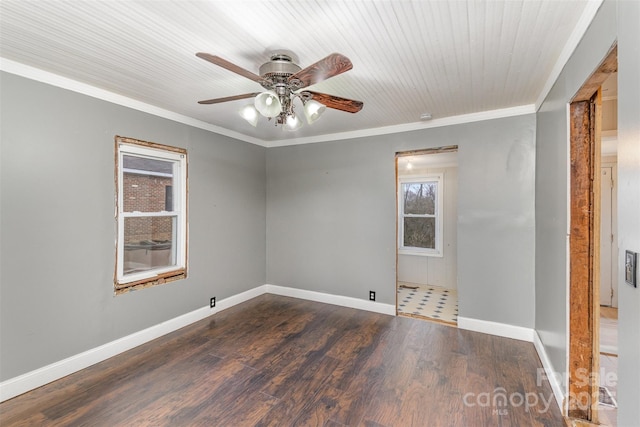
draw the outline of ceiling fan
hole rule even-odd
[[[307,87],[350,70],[353,66],[350,60],[342,54],[334,53],[303,69],[293,62],[292,58],[289,54],[277,52],[272,54],[269,61],[261,65],[259,69],[259,75],[238,66],[220,57],[199,51],[196,56],[256,82],[260,84],[266,91],[249,93],[226,97],[199,101],[200,104],[213,104],[250,98],[255,98],[254,103],[247,105],[240,110],[240,115],[255,127],[257,123],[259,115],[275,120],[276,126],[281,125],[288,130],[295,130],[302,126],[302,122],[295,114],[293,102],[295,98],[299,98],[303,105],[305,115],[309,124],[315,122],[324,111],[326,107],[352,113],[360,111],[363,106],[363,102],[303,89]]]

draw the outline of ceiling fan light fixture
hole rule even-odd
[[[317,101],[313,100],[309,100],[304,103],[304,113],[307,120],[308,124],[312,124],[319,119],[326,109],[326,106]]]
[[[261,93],[255,97],[254,105],[257,111],[263,116],[272,118],[278,116],[282,110],[282,106],[278,96],[274,90],[270,90]]]
[[[240,116],[248,122],[254,127],[256,127],[259,115],[258,111],[253,104],[249,104],[241,108],[239,112]]]
[[[338,53],[333,53],[303,69],[293,62],[292,56],[286,51],[279,51],[271,55],[270,61],[260,66],[258,75],[218,56],[199,51],[196,56],[213,64],[260,84],[266,90],[260,93],[256,92],[198,101],[199,104],[213,104],[250,98],[254,98],[253,106],[245,106],[238,113],[255,128],[260,115],[274,120],[276,126],[282,126],[283,130],[298,130],[302,125],[302,119],[294,114],[294,101],[297,97],[303,104],[304,114],[308,123],[312,124],[329,108],[356,114],[363,108],[363,102],[322,93],[309,91],[303,89],[353,69],[353,65],[347,57]]]

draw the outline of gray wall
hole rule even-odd
[[[377,291],[377,301],[395,305],[396,254],[395,152],[451,145],[459,145],[458,246],[458,289],[461,316],[527,327],[534,326],[534,206],[535,118],[534,114],[469,124],[335,142],[271,148],[267,152],[267,282],[272,284],[358,298],[367,299],[369,290]]]
[[[618,230],[620,251],[627,249],[640,251],[640,140],[640,46],[640,2],[624,0],[619,1],[605,0],[586,34],[559,77],[537,114],[536,220],[536,328],[557,373],[566,373],[567,341],[567,277],[566,256],[568,183],[567,178],[569,164],[567,154],[567,104],[604,57],[617,38],[619,70],[618,75],[618,160]],[[621,275],[619,281],[619,382],[618,387],[619,425],[636,425],[640,419],[640,335],[640,291],[625,285]]]
[[[0,297],[0,380],[5,380],[106,343],[208,305],[210,295],[222,299],[265,283],[265,149],[260,147],[5,73],[1,73],[1,142]],[[113,293],[115,223],[114,218],[114,138],[115,134],[187,148],[189,159],[189,265],[188,279],[118,296]]]
[[[622,261],[625,249],[640,252],[640,27],[640,2],[631,0],[619,1],[618,12],[618,86],[619,92],[618,107],[618,228],[620,253],[618,259]],[[640,415],[640,289],[631,287],[625,283],[622,274],[622,268],[619,268],[619,379],[618,391],[619,413],[618,426],[638,424]]]

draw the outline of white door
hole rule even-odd
[[[613,190],[612,167],[601,167],[601,223],[600,244],[601,248],[600,257],[600,305],[607,306],[612,306],[613,300],[613,280],[612,259],[613,241],[612,224]]]

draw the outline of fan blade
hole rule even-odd
[[[196,56],[235,73],[252,80],[261,84],[265,81],[262,77],[245,69],[234,64],[224,59],[217,56],[206,53],[200,52],[195,54]]]
[[[291,82],[295,79],[299,80],[302,84],[298,88],[303,88],[314,84],[340,74],[352,69],[353,65],[347,57],[338,53],[334,53],[311,65],[289,77],[288,81]]]
[[[317,101],[329,108],[335,109],[351,113],[356,113],[360,111],[363,107],[363,102],[339,97],[327,94],[309,91],[304,91],[310,93],[313,100]]]
[[[224,102],[237,100],[255,97],[260,93],[258,92],[254,93],[250,93],[239,95],[227,97],[213,99],[198,101],[199,104],[215,104]]]

